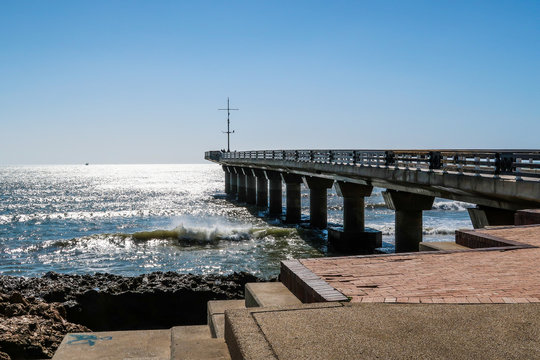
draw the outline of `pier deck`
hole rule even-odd
[[[282,262],[281,278],[283,282],[305,301],[323,301],[324,295],[317,296],[320,291],[329,292],[328,288],[333,288],[345,295],[353,302],[428,303],[535,303],[540,302],[540,280],[537,267],[540,260],[540,225],[517,227],[500,227],[463,232],[465,236],[473,236],[491,241],[500,241],[495,247],[479,248],[469,250],[416,253],[294,260]]]

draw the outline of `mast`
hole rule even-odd
[[[220,110],[226,110],[227,112],[227,131],[222,132],[227,134],[227,152],[230,152],[230,134],[235,132],[234,129],[231,133],[230,128],[230,111],[236,110],[240,110],[235,108],[230,108],[229,96],[227,99],[227,108],[225,109],[217,109]]]

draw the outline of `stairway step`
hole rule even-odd
[[[245,285],[245,307],[252,307],[283,306],[301,305],[302,303],[296,296],[289,291],[289,289],[280,282],[262,282],[258,283],[249,283]]]
[[[173,327],[171,333],[171,360],[230,360],[230,357],[227,346],[224,340],[211,337],[209,326],[203,325],[201,326],[185,326]]]
[[[211,334],[213,338],[224,338],[224,314],[225,310],[236,309],[245,309],[245,300],[215,300],[213,301],[209,301],[207,305],[207,319]]]
[[[469,249],[468,247],[464,246],[458,244],[453,241],[450,241],[446,242],[420,242],[419,245],[419,251],[440,251],[461,250],[465,250]]]
[[[171,357],[171,329],[165,330],[148,330],[126,331],[102,332],[78,333],[70,333],[65,336],[63,340],[52,359],[55,360],[70,360],[74,359],[83,360],[126,359],[167,360]]]

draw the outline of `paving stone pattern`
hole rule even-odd
[[[538,268],[540,261],[540,226],[528,226],[526,227],[504,227],[478,230],[478,232],[534,246],[508,250],[484,249],[450,252],[420,253],[385,256],[359,256],[335,258],[304,259],[300,261],[304,266],[355,302],[426,303],[540,303],[540,278]]]

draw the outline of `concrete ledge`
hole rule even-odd
[[[481,229],[479,230],[456,230],[456,244],[461,245],[467,248],[477,249],[482,248],[495,248],[502,247],[521,248],[530,247],[530,245],[496,236],[487,233],[484,231],[490,229]],[[497,229],[503,229],[507,228],[510,229],[515,228],[512,226],[510,227],[497,227]]]
[[[113,359],[140,359],[165,360],[170,359],[171,355],[171,329],[165,330],[149,330],[127,331],[83,333],[77,333],[67,334],[53,357],[54,360],[71,360],[75,359],[82,360]]]
[[[258,307],[281,306],[301,305],[301,301],[283,284],[280,282],[261,282],[257,283],[249,283],[245,285],[245,307]]]
[[[216,300],[207,302],[207,323],[210,330],[211,336],[214,338],[224,338],[224,314],[225,310],[234,309],[245,309],[245,300]]]
[[[525,225],[540,224],[540,209],[527,209],[525,210],[518,210],[515,214],[515,225]]]
[[[327,302],[348,301],[348,298],[328,284],[328,283],[312,272],[297,260],[287,260],[281,262],[280,279],[283,284],[299,299],[304,303]]]
[[[465,250],[470,249],[465,246],[458,244],[455,242],[420,242],[419,245],[419,251],[438,251],[461,250]]]

